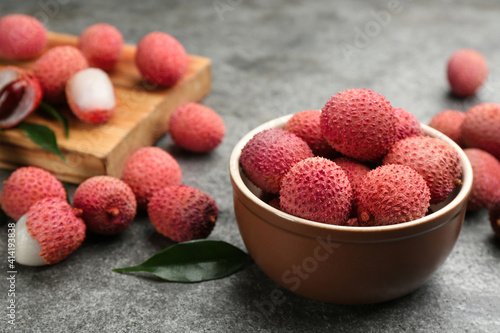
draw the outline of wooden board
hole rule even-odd
[[[189,68],[183,78],[174,86],[167,88],[158,88],[144,81],[134,63],[135,46],[125,45],[121,60],[115,69],[108,73],[115,87],[117,102],[115,114],[107,123],[99,125],[83,123],[76,118],[66,106],[60,108],[70,122],[70,136],[66,140],[61,124],[55,120],[40,114],[32,114],[26,121],[45,125],[51,128],[56,134],[58,144],[67,161],[65,162],[55,154],[45,151],[35,144],[20,130],[15,128],[3,131],[0,135],[0,167],[11,169],[24,165],[32,165],[44,168],[52,172],[61,180],[73,183],[78,183],[92,176],[105,174],[120,177],[126,158],[141,147],[152,145],[167,132],[169,116],[180,104],[192,101],[198,101],[208,94],[211,88],[211,60],[204,57],[189,55]],[[60,45],[76,45],[78,37],[50,32],[48,48]],[[29,69],[34,62],[10,62],[0,59],[0,69],[7,65],[13,65]]]

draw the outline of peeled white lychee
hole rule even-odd
[[[108,121],[114,113],[116,102],[114,87],[107,73],[101,69],[95,68],[87,68],[74,74],[67,83],[66,88],[66,95],[68,103],[75,116],[81,120],[90,123],[102,123]]]
[[[81,211],[77,209],[73,209],[67,201],[56,197],[49,197],[38,201],[30,207],[27,213],[20,218],[16,224],[15,231],[15,258],[18,264],[33,266],[50,265],[58,263],[67,257],[81,245],[86,235],[86,226],[84,222],[80,217]]]
[[[40,255],[41,249],[42,251],[40,244],[36,240],[32,238],[27,229],[26,223],[27,219],[27,213],[20,218],[16,224],[15,231],[15,242],[16,246],[15,259],[17,263],[28,266],[42,266],[47,264]]]

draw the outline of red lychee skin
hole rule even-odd
[[[500,188],[500,163],[494,156],[487,152],[476,148],[467,148],[463,150],[467,156],[471,164],[473,173],[473,182],[467,205],[467,211],[475,211],[484,208],[488,208],[495,202],[495,194]]]
[[[84,221],[78,216],[79,212],[75,210],[64,200],[57,198],[45,198],[32,205],[27,213],[27,219],[26,223],[27,229],[33,239],[37,241],[41,247],[40,255],[46,263],[50,265],[58,263],[67,257],[81,245],[85,237],[86,231],[86,227]]]
[[[337,165],[341,167],[346,174],[348,178],[352,188],[354,196],[357,190],[357,189],[363,178],[370,170],[368,166],[358,161],[351,158],[345,157],[334,158],[333,160]]]
[[[32,166],[17,168],[4,183],[3,189],[0,194],[0,203],[2,208],[7,215],[16,221],[20,219],[23,215],[27,213],[31,205],[42,199],[50,197],[55,197],[66,201],[66,191],[62,183],[56,177],[46,170]]]
[[[494,202],[489,209],[489,218],[492,229],[498,238],[500,238],[500,192],[496,192],[495,198]]]
[[[86,28],[79,36],[78,45],[79,48],[87,59],[91,67],[96,67],[106,71],[109,71],[113,69],[119,61],[122,54],[124,40],[120,31],[115,27],[106,23],[96,23]]]
[[[285,123],[285,130],[293,133],[303,139],[310,147],[316,156],[328,157],[330,158],[338,154],[325,139],[321,131],[320,124],[320,117],[321,111],[317,110],[306,110],[293,114],[291,118]]]
[[[397,127],[397,131],[396,140],[398,141],[408,137],[420,135],[424,135],[424,132],[420,123],[416,117],[410,112],[404,109],[400,108],[394,108],[393,110],[396,117],[398,121]]]
[[[88,63],[86,59],[79,49],[73,46],[57,46],[49,50],[40,57],[35,63],[33,67],[33,72],[40,82],[44,93],[44,99],[53,103],[60,103],[65,102],[65,87],[68,80],[78,71],[88,68]]]
[[[178,40],[166,33],[156,31],[147,34],[138,42],[135,58],[135,62],[139,70],[145,79],[154,84],[161,86],[171,86],[181,79],[188,67],[188,56],[183,46]]]
[[[131,155],[126,161],[121,179],[130,186],[135,195],[139,209],[146,209],[148,202],[155,192],[166,186],[182,184],[182,172],[178,163],[169,153],[158,147],[143,147]]]
[[[447,136],[454,141],[460,146],[463,147],[464,145],[462,134],[462,125],[464,121],[466,113],[456,110],[444,110],[439,113],[433,117],[429,123],[429,126],[439,131]]]
[[[207,238],[214,228],[218,215],[219,210],[215,202],[212,197],[201,190],[190,186],[182,185],[166,186],[154,194],[148,205],[148,215],[153,225],[159,233],[177,242],[182,242],[197,239]]]
[[[48,38],[46,28],[39,20],[34,17],[22,14],[9,14],[0,18],[0,57],[13,60],[26,60],[35,58],[40,55],[46,46]]]
[[[361,160],[377,160],[387,153],[389,149],[396,140],[398,122],[391,105],[383,96],[367,89],[352,89],[340,92],[329,99],[322,110],[320,118],[321,129],[324,136],[333,148],[346,156]]]
[[[379,226],[396,224],[415,220],[424,217],[430,204],[430,192],[426,182],[422,176],[415,170],[407,166],[390,164],[381,166],[369,172],[364,178],[358,189],[356,200],[358,208],[358,224],[364,226]]]
[[[270,128],[262,131],[258,133],[249,140],[241,151],[240,164],[244,173],[251,182],[266,192],[277,194],[279,193],[282,179],[294,164],[304,159],[315,156],[312,151],[305,141],[294,134],[279,128]]]
[[[1,70],[2,77],[9,76],[16,79],[3,87],[0,86],[0,92],[3,96],[0,102],[0,129],[11,128],[16,126],[36,110],[40,104],[43,96],[43,91],[38,79],[30,72],[14,66],[7,66]],[[15,94],[20,92],[22,89],[22,96],[15,97],[9,101],[6,100],[9,98],[6,94]],[[4,114],[4,108],[9,108],[10,115]],[[12,91],[16,89],[16,93]],[[13,105],[5,105],[10,103]]]
[[[95,233],[105,235],[112,235],[120,233],[130,226],[134,219],[137,209],[137,205],[134,193],[130,187],[124,182],[119,179],[109,176],[94,176],[81,183],[74,192],[73,201],[73,207],[82,210],[81,216],[89,230]]]
[[[479,148],[488,152],[495,156],[498,159],[500,159],[500,104],[496,103],[483,103],[472,107],[466,112],[464,121],[462,125],[462,135],[465,146],[471,148]]]
[[[383,164],[400,164],[409,166],[421,174],[426,181],[431,193],[431,204],[438,203],[446,199],[456,186],[461,184],[461,180],[462,169],[458,153],[450,146],[445,142],[437,138],[422,136],[414,136],[399,141],[394,144],[390,151],[383,159]]]
[[[280,192],[280,206],[283,211],[293,215],[313,221],[336,225],[344,225],[349,218],[353,196],[351,185],[345,172],[335,163],[327,159],[320,157],[311,157],[303,160],[295,164],[285,176],[283,179]]]
[[[453,53],[450,58],[447,65],[447,76],[452,92],[459,97],[466,97],[474,95],[479,88],[483,85],[487,78],[489,70],[487,62],[483,55],[477,51],[472,49],[462,49]]]
[[[223,119],[212,109],[198,103],[190,102],[182,105],[173,112],[170,118],[169,127],[169,131],[173,141],[180,147],[186,150],[197,153],[206,153],[211,151],[220,145],[226,133],[226,129]]]

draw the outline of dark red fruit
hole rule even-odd
[[[0,71],[0,129],[2,129],[14,127],[36,110],[42,99],[42,90],[39,81],[30,73],[20,68],[9,66]]]
[[[492,228],[497,237],[500,238],[500,191],[496,196],[495,202],[489,209],[489,217],[491,225]]]

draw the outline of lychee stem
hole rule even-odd
[[[110,215],[114,217],[118,216],[120,212],[118,208],[114,207],[110,208],[105,211]]]

